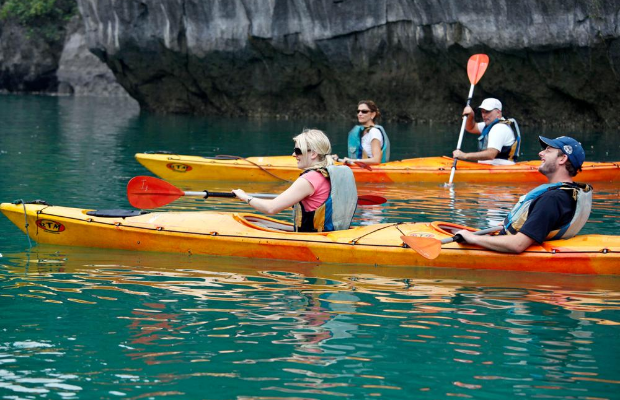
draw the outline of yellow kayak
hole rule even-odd
[[[38,243],[143,251],[150,251],[285,260],[318,263],[358,264],[408,267],[417,266],[548,272],[616,275],[620,275],[620,236],[584,235],[570,239],[545,242],[542,246],[534,245],[520,255],[498,253],[467,244],[450,243],[443,245],[437,259],[427,259],[403,243],[401,236],[442,239],[451,237],[461,226],[443,222],[421,223],[379,224],[352,228],[348,230],[323,233],[294,233],[290,224],[274,219],[253,214],[216,212],[156,212],[124,217],[102,217],[88,214],[90,210],[35,204],[21,204],[1,203],[0,210],[18,227]],[[24,209],[27,215],[28,227],[25,223]]]
[[[211,158],[185,155],[139,153],[134,156],[141,164],[154,174],[166,180],[227,181],[272,182],[284,180],[293,181],[298,177],[300,172],[293,156],[254,157],[233,159],[229,156],[220,156]],[[443,183],[448,182],[452,165],[454,159],[447,157],[429,157],[399,160],[371,167],[371,171],[355,165],[351,166],[357,182],[432,182]],[[458,161],[454,182],[501,183],[546,183],[546,178],[536,170],[540,164],[540,160],[522,162],[507,166],[496,166],[474,162]],[[616,181],[620,180],[620,162],[585,162],[578,176],[580,181],[587,182]]]

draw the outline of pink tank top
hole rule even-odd
[[[301,201],[306,211],[314,211],[324,203],[329,196],[331,188],[330,181],[319,172],[315,171],[311,171],[300,176],[306,180],[314,187],[314,193]]]

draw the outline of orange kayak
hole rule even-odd
[[[253,214],[216,212],[156,212],[124,217],[103,217],[88,215],[89,210],[43,205],[2,203],[0,209],[12,222],[37,242],[58,245],[79,246],[142,251],[149,251],[284,260],[317,263],[356,264],[407,267],[423,266],[434,267],[550,272],[585,274],[620,275],[620,236],[604,235],[583,235],[570,239],[545,242],[542,246],[534,245],[519,255],[499,253],[468,244],[449,243],[443,245],[437,259],[427,259],[402,243],[401,235],[441,239],[451,237],[455,231],[465,227],[444,222],[379,224],[357,227],[342,231],[322,233],[295,233],[290,224],[274,219]]]
[[[139,153],[134,156],[141,164],[154,174],[166,180],[179,181],[236,181],[259,182],[294,181],[300,174],[293,156],[253,157],[236,159],[216,157],[212,158],[185,155]],[[399,160],[371,167],[372,172],[355,165],[351,166],[357,182],[432,182],[443,183],[448,182],[452,165],[454,159],[447,157],[429,157]],[[496,166],[474,162],[458,161],[454,182],[498,183],[546,183],[546,178],[536,170],[540,164],[538,160],[521,162],[514,165],[504,166]],[[585,162],[578,176],[580,181],[587,182],[616,181],[620,180],[620,162]]]

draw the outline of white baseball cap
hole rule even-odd
[[[492,98],[486,98],[481,104],[478,108],[479,108],[483,109],[487,111],[491,111],[495,109],[502,110],[502,104],[498,99]]]

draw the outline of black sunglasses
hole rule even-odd
[[[303,153],[301,149],[297,147],[295,147],[294,150],[294,154],[297,156],[301,156]]]
[[[364,109],[358,109],[357,112],[358,115],[360,112],[364,114],[366,114],[370,112],[372,110]]]

